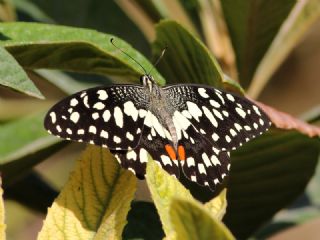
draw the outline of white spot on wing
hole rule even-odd
[[[84,105],[88,108],[90,108],[90,106],[88,102],[88,96],[86,95],[83,100]]]
[[[84,133],[84,129],[79,129],[77,132],[78,135],[83,135]]]
[[[245,118],[246,114],[244,110],[238,107],[236,107],[236,112],[243,118]]]
[[[161,160],[164,165],[168,165],[172,166],[172,163],[169,157],[165,155],[161,155]]]
[[[201,96],[204,98],[209,98],[209,96],[206,92],[206,89],[204,88],[198,88],[198,92],[200,95]]]
[[[243,128],[242,127],[240,124],[236,123],[234,125],[238,132],[239,131]]]
[[[101,100],[106,100],[108,97],[108,95],[106,91],[104,90],[100,90],[96,92],[98,93],[96,94],[100,95],[97,97]]]
[[[196,104],[192,102],[188,101],[187,102],[188,110],[189,112],[192,116],[194,118],[199,122],[199,117],[202,116],[202,112]]]
[[[94,104],[93,107],[94,108],[98,110],[101,110],[105,108],[105,106],[102,102],[98,102]]]
[[[230,131],[230,133],[233,137],[237,135],[237,134],[235,130],[231,128]]]
[[[254,105],[253,104],[253,108],[256,113],[260,116],[261,116],[261,114],[258,107]]]
[[[75,123],[77,123],[80,117],[80,114],[77,112],[73,112],[70,116],[70,120]]]
[[[135,151],[133,149],[132,151],[128,151],[126,155],[126,158],[129,159],[133,159],[135,161],[137,159],[137,155]]]
[[[126,101],[128,102],[124,103],[124,113],[129,116],[131,116],[134,121],[137,121],[138,116],[139,112],[135,106],[134,105],[132,101]]]
[[[204,113],[209,120],[213,125],[214,127],[218,127],[218,123],[213,115],[209,110],[209,109],[203,106],[202,108],[204,112]]]
[[[221,106],[218,102],[214,100],[211,100],[209,101],[212,106],[216,108],[219,108]]]
[[[96,134],[96,127],[92,125],[89,127],[89,132],[95,134]]]
[[[195,166],[195,161],[193,157],[189,157],[185,160],[187,161],[187,166],[190,167],[191,166]]]
[[[206,174],[206,171],[204,165],[201,163],[198,164],[198,169],[201,175],[202,174]]]
[[[92,118],[95,120],[99,118],[99,113],[96,112],[92,114]]]
[[[121,138],[117,137],[119,136],[114,136],[113,139],[114,142],[117,143],[121,143]]]
[[[56,116],[55,112],[51,112],[50,114],[51,120],[53,124],[56,122]]]
[[[59,124],[58,126],[57,124],[56,128],[59,133],[63,131],[62,130]]]
[[[212,155],[210,159],[212,163],[214,166],[221,165],[220,161],[219,160],[216,155]]]
[[[230,94],[228,92],[226,95],[229,100],[233,102],[235,101],[234,97]]]
[[[212,138],[215,142],[216,141],[219,139],[219,135],[215,133],[212,134]]]
[[[214,115],[220,119],[221,120],[223,120],[223,117],[219,111],[215,109],[213,109],[213,111]]]
[[[114,116],[116,125],[120,127],[121,129],[123,126],[123,115],[122,111],[119,107],[115,107],[114,110]]]
[[[139,152],[139,156],[141,164],[142,163],[147,163],[148,161],[148,152],[143,148],[141,148]]]
[[[70,106],[74,107],[75,106],[78,104],[78,100],[74,98],[72,98],[70,102]]]
[[[104,122],[108,122],[111,116],[111,115],[109,110],[105,110],[103,113],[102,118],[103,116]]]
[[[213,166],[212,165],[209,158],[208,157],[206,153],[203,153],[202,156],[202,158],[206,166],[207,167]]]
[[[102,130],[100,134],[100,136],[107,139],[109,136],[108,132],[107,132],[103,130]]]
[[[135,140],[134,139],[133,135],[129,132],[126,133],[126,138],[130,140],[131,141]]]

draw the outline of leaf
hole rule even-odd
[[[12,1],[14,5],[17,10],[23,12],[23,13],[28,15],[34,19],[35,20],[40,21],[38,22],[54,23],[54,20],[51,18],[44,12],[31,0],[12,0]]]
[[[89,146],[82,155],[76,165],[75,170],[61,192],[59,196],[55,201],[49,211],[38,239],[51,239],[53,236],[55,240],[64,239],[121,239],[122,231],[126,222],[126,217],[130,207],[130,203],[133,199],[136,188],[136,180],[132,173],[126,170],[122,169],[108,150],[94,146]]]
[[[127,219],[129,223],[125,226],[123,234],[123,239],[133,239],[154,240],[160,240],[164,238],[164,233],[162,229],[160,220],[155,207],[152,203],[146,202],[132,202],[131,209],[129,212]]]
[[[309,124],[286,113],[282,112],[264,104],[263,104],[256,101],[255,102],[269,117],[272,122],[277,128],[282,129],[292,130],[293,129],[299,131],[299,132],[309,136],[310,137],[320,136],[320,128],[314,125]]]
[[[0,240],[5,240],[6,238],[5,229],[6,231],[5,216],[4,201],[3,197],[2,180],[0,177]]]
[[[152,46],[153,56],[160,56],[162,51],[165,47],[169,47],[159,65],[161,72],[170,83],[201,83],[217,87],[221,87],[223,78],[222,72],[218,64],[214,58],[209,52],[204,45],[189,32],[179,24],[173,21],[161,21],[156,27],[157,37]]]
[[[245,239],[258,229],[262,224],[270,220],[274,214],[297,198],[303,191],[306,185],[314,173],[319,155],[319,147],[320,143],[318,138],[310,138],[296,131],[281,130],[277,129],[271,129],[262,136],[254,140],[235,151],[231,152],[231,169],[227,197],[228,203],[227,212],[224,218],[224,222],[236,237],[238,239]]]
[[[232,45],[235,51],[240,83],[244,88],[248,88],[254,73],[259,63],[263,57],[277,33],[281,25],[287,17],[290,11],[296,2],[296,0],[284,0],[280,1],[276,0],[259,0],[261,1],[251,0],[246,1],[240,0],[222,0],[221,3],[225,18],[231,38]]]
[[[0,85],[10,88],[14,90],[25,94],[31,96],[42,99],[44,98],[43,96],[37,88],[29,78],[22,68],[17,62],[4,48],[0,47]]]
[[[187,199],[191,201],[194,200],[190,193],[177,179],[170,175],[164,170],[153,160],[149,160],[147,164],[147,168],[146,179],[152,198],[154,202],[163,225],[163,229],[166,235],[166,236],[170,236],[174,234],[174,230],[170,220],[169,211],[171,203],[173,198],[177,198],[178,197],[183,199]]]
[[[218,196],[209,201],[204,205],[206,209],[210,212],[211,215],[219,220],[222,220],[223,216],[225,215],[227,206],[227,201],[226,197],[227,191],[226,189],[223,189]]]
[[[55,137],[51,136],[44,130],[43,126],[44,112],[34,114],[4,124],[0,124],[0,169],[3,179],[5,179],[5,183],[8,184],[16,178],[20,176],[36,164],[44,159],[65,145],[66,143]]]
[[[52,70],[43,70],[39,69],[41,70],[36,70],[34,74],[36,74],[38,78],[39,77],[43,78],[53,84],[65,93],[69,95],[70,95],[85,89],[94,87],[97,85],[94,83],[78,81],[73,78],[67,74],[60,71]]]
[[[1,43],[16,59],[25,68],[37,69],[41,68],[56,69],[86,73],[91,73],[112,76],[120,80],[128,82],[131,81],[138,81],[140,76],[145,73],[142,71],[141,67],[126,55],[118,50],[109,42],[112,37],[116,45],[128,54],[148,70],[153,67],[142,55],[120,39],[107,34],[100,33],[93,30],[52,25],[33,23],[0,23]],[[154,69],[153,74],[156,80],[160,84],[164,84],[164,80]]]
[[[292,10],[290,14],[286,20],[282,25],[279,31],[265,55],[259,65],[253,77],[252,83],[248,90],[248,94],[252,97],[256,98],[262,90],[265,85],[272,75],[277,69],[285,59],[293,48],[297,45],[310,27],[320,16],[320,0],[303,0],[301,1],[297,1],[297,3]]]
[[[215,239],[219,240],[228,239],[235,239],[230,232],[224,225],[224,224],[211,216],[210,215],[203,206],[194,202],[181,199],[173,199],[170,210],[170,215],[173,227],[176,232],[177,239],[192,240],[197,239],[201,240],[202,239]]]

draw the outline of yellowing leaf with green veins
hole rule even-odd
[[[170,216],[172,223],[173,228],[176,233],[176,239],[193,240],[203,240],[211,239],[220,240],[228,240],[235,239],[225,225],[221,222],[215,218],[211,216],[209,212],[202,206],[194,201],[190,201],[181,199],[173,199],[170,210]]]
[[[77,163],[74,171],[62,191],[49,210],[42,229],[38,237],[39,240],[44,240],[52,239],[56,240],[65,239],[121,239],[123,229],[126,223],[126,219],[136,188],[136,179],[132,173],[121,168],[108,150],[94,146],[88,146]]]
[[[226,196],[227,190],[225,189],[221,191],[219,195],[211,200],[205,204],[205,208],[210,212],[210,214],[220,220],[222,220],[222,219],[226,212],[227,205],[227,201]]]
[[[185,199],[194,200],[190,193],[175,177],[171,176],[164,170],[154,161],[149,160],[147,164],[147,169],[146,180],[154,202],[160,217],[163,227],[166,236],[170,236],[174,235],[174,230],[170,220],[169,211],[170,206],[173,198],[177,198],[177,197]]]
[[[5,219],[4,206],[3,196],[2,181],[0,177],[0,240],[5,240],[6,238],[5,232],[6,226],[5,222],[4,224]]]

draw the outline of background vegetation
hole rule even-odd
[[[182,1],[123,0],[113,1],[78,0],[68,1],[12,0],[1,1],[0,16],[0,62],[0,166],[5,202],[0,201],[0,238],[6,234],[8,239],[47,239],[54,235],[56,239],[98,239],[125,238],[160,239],[165,236],[169,239],[205,239],[214,236],[218,239],[274,238],[285,239],[284,235],[274,235],[277,231],[294,226],[301,228],[319,222],[320,194],[319,190],[320,172],[316,168],[319,156],[319,100],[319,69],[317,65],[320,59],[319,32],[320,3],[316,0],[293,1],[190,0]],[[204,83],[251,97],[267,105],[263,107],[273,121],[273,128],[261,137],[232,153],[232,170],[224,190],[212,193],[182,180],[184,186],[150,162],[145,183],[138,181],[129,173],[121,169],[108,152],[99,148],[66,142],[48,135],[43,128],[43,116],[50,106],[67,95],[95,85],[138,81],[142,69],[108,43],[111,36],[115,36],[118,45],[148,69],[165,45],[169,47],[165,57],[153,74],[158,83],[189,82]],[[319,236],[319,231],[304,230],[303,235]],[[313,126],[298,120],[299,116]],[[275,109],[293,114],[296,118]]]

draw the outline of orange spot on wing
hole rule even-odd
[[[175,150],[173,148],[170,144],[166,144],[165,147],[166,150],[170,158],[170,159],[175,160],[177,159],[176,156]]]
[[[178,151],[179,159],[183,161],[185,160],[186,155],[184,146],[180,145],[178,147]]]

